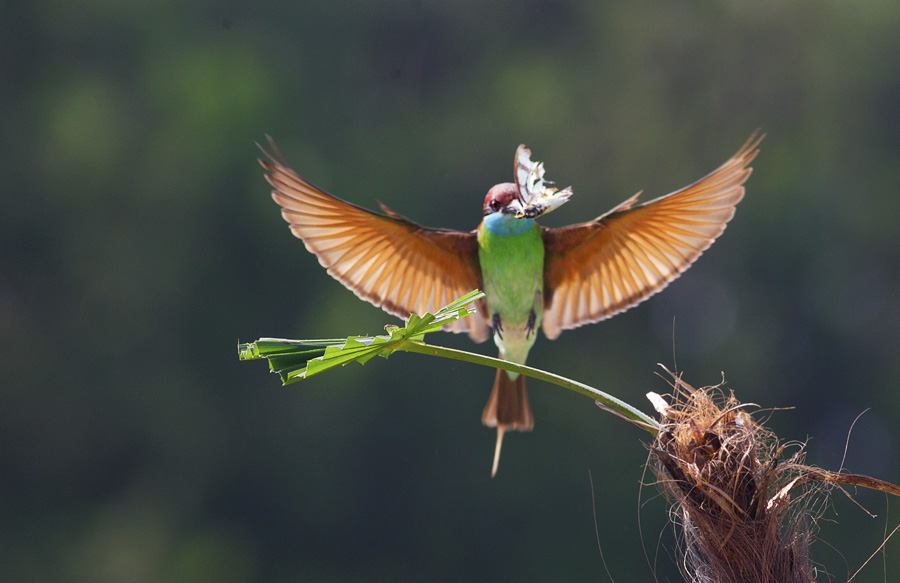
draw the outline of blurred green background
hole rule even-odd
[[[661,294],[612,320],[539,340],[528,363],[595,385],[649,411],[644,393],[667,391],[655,363],[677,366],[697,386],[726,381],[742,400],[792,410],[764,413],[783,440],[809,440],[809,462],[900,482],[900,357],[900,5],[896,2],[500,2],[400,0],[383,2],[115,2],[107,0],[15,1],[0,4],[0,270],[0,330],[8,342],[0,354],[0,560],[8,581],[608,581],[595,534],[615,582],[680,580],[664,505],[652,487],[641,488],[646,436],[574,394],[532,380],[535,432],[508,435],[498,477],[489,479],[495,432],[479,424],[493,370],[406,354],[345,368],[284,389],[261,363],[238,363],[235,345],[262,336],[313,338],[376,332],[394,319],[358,299],[330,277],[289,233],[261,175],[255,143],[272,134],[291,165],[319,186],[370,209],[380,201],[424,225],[472,230],[487,187],[511,179],[514,148],[524,141],[560,185],[574,185],[575,198],[543,223],[553,227],[595,217],[642,188],[648,198],[683,187],[728,159],[756,127],[767,133],[744,199],[727,231],[694,267]],[[840,494],[826,513],[812,554],[834,581],[847,580],[898,522],[882,495],[858,494],[874,520]],[[900,548],[894,539],[855,581],[891,581],[900,575]],[[492,344],[474,346],[463,335],[437,334],[429,341],[495,354]]]

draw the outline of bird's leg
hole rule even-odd
[[[494,312],[492,319],[492,327],[495,332],[500,339],[502,339],[502,329],[503,331],[500,314],[498,312]]]
[[[537,316],[533,308],[530,312],[526,325],[526,338],[530,337],[535,332],[535,328]]]
[[[534,301],[525,327],[526,333],[526,338],[528,338],[534,334],[537,323],[538,316],[536,310],[542,306],[543,302],[543,294],[537,282],[534,297]]]

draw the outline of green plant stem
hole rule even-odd
[[[655,436],[660,429],[657,421],[620,400],[604,392],[573,380],[544,371],[497,358],[493,358],[464,351],[417,342],[410,341],[403,344],[399,350],[453,359],[487,366],[517,373],[563,387],[593,399],[623,417],[634,422]]]

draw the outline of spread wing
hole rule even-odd
[[[377,214],[328,194],[309,183],[264,150],[267,159],[259,159],[266,172],[266,178],[273,188],[272,197],[282,207],[282,216],[289,224],[291,230],[318,259],[327,272],[360,297],[394,315],[405,318],[411,313],[434,312],[470,291],[483,288],[478,260],[476,234],[425,228],[406,220],[382,205],[386,215]],[[466,332],[478,343],[488,337],[484,300],[478,302],[476,313],[452,323],[444,328],[454,332]]]
[[[662,289],[690,266],[724,230],[744,192],[743,185],[751,173],[750,163],[758,152],[757,146],[763,137],[754,133],[734,156],[707,176],[685,188],[637,206],[638,193],[609,212],[592,221],[558,229],[544,229],[543,234],[546,249],[545,264],[545,308],[543,330],[548,338],[556,338],[562,330],[602,320],[637,304]]]

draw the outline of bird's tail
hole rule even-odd
[[[492,469],[492,477],[496,474],[498,466],[504,432],[508,430],[529,431],[533,429],[534,422],[526,390],[524,375],[517,375],[515,380],[510,379],[509,374],[505,371],[498,369],[490,398],[482,413],[482,421],[485,426],[497,428],[497,438]]]

